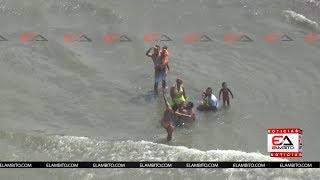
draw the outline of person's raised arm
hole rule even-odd
[[[232,97],[233,99],[234,97],[230,89],[228,87],[227,89],[230,93]]]
[[[179,116],[191,118],[191,115],[181,113],[176,111],[175,114]]]
[[[151,57],[153,56],[151,54],[150,56],[150,52],[152,49],[153,48],[149,48],[146,53],[146,56]]]
[[[167,109],[171,109],[171,107],[165,95],[164,89],[163,91],[163,97],[165,102],[166,108]]]

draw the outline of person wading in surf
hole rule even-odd
[[[172,138],[172,134],[175,128],[174,123],[177,118],[187,118],[191,119],[194,117],[195,119],[195,117],[191,112],[191,115],[178,112],[174,111],[167,100],[164,90],[163,91],[163,97],[165,102],[166,108],[164,112],[163,116],[161,120],[161,125],[166,129],[167,133],[167,141],[170,141]],[[187,111],[190,112],[190,110]]]
[[[229,106],[230,106],[230,103],[229,92],[233,100],[234,97],[231,91],[227,86],[226,82],[223,82],[222,85],[222,87],[219,93],[219,100],[221,100],[221,94],[222,96],[223,104],[224,108],[226,105]]]
[[[214,96],[213,91],[211,87],[208,87],[205,92],[202,93],[202,97],[203,99],[202,104],[201,104],[196,108],[201,111],[212,110],[216,111],[218,108],[219,104],[217,98]]]
[[[183,81],[181,79],[177,78],[176,81],[176,85],[171,87],[170,91],[170,95],[172,100],[172,107],[175,111],[176,110],[180,108],[183,108],[185,104],[187,97],[186,98],[185,88],[183,86]]]
[[[156,45],[152,48],[149,48],[146,53],[146,56],[150,57],[153,61],[154,65],[155,76],[154,91],[157,95],[158,93],[158,85],[161,81],[162,83],[162,88],[165,89],[166,87],[166,82],[167,70],[169,70],[169,65],[168,56],[169,54],[166,46],[163,47],[162,51],[160,50],[160,46]],[[153,48],[153,54],[150,54],[150,53]]]
[[[190,116],[180,116],[176,118],[174,122],[175,122],[175,127],[189,127],[195,122],[196,118],[196,117],[195,113],[193,109],[194,105],[192,102],[188,102],[185,106],[184,108],[179,108],[178,111],[180,113],[185,114]]]
[[[167,74],[170,69],[169,64],[169,54],[167,46],[163,46],[161,52],[161,63],[158,68],[160,72],[159,71],[160,75],[160,76],[162,80],[162,88],[165,89],[166,87],[166,80]]]

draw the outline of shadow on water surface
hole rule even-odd
[[[140,93],[136,96],[134,97],[129,100],[130,103],[139,104],[143,104],[153,102],[158,98],[158,96],[153,90],[149,90],[151,91],[148,91],[144,93]]]

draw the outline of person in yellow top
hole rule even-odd
[[[176,81],[176,85],[171,87],[170,91],[170,95],[172,100],[172,109],[175,110],[179,109],[180,108],[184,108],[187,98],[186,94],[185,89],[183,86],[183,81],[181,79],[177,78]]]

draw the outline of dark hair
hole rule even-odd
[[[163,49],[168,49],[168,47],[167,46],[163,46]]]
[[[223,82],[222,85],[223,86],[227,83],[225,82]]]
[[[193,102],[191,102],[189,101],[186,106],[186,108],[191,109],[195,106],[194,105]]]
[[[179,78],[177,78],[176,81],[176,83],[181,82],[179,83],[183,84],[183,80]]]
[[[159,45],[155,45],[155,47],[159,48],[160,46]]]

